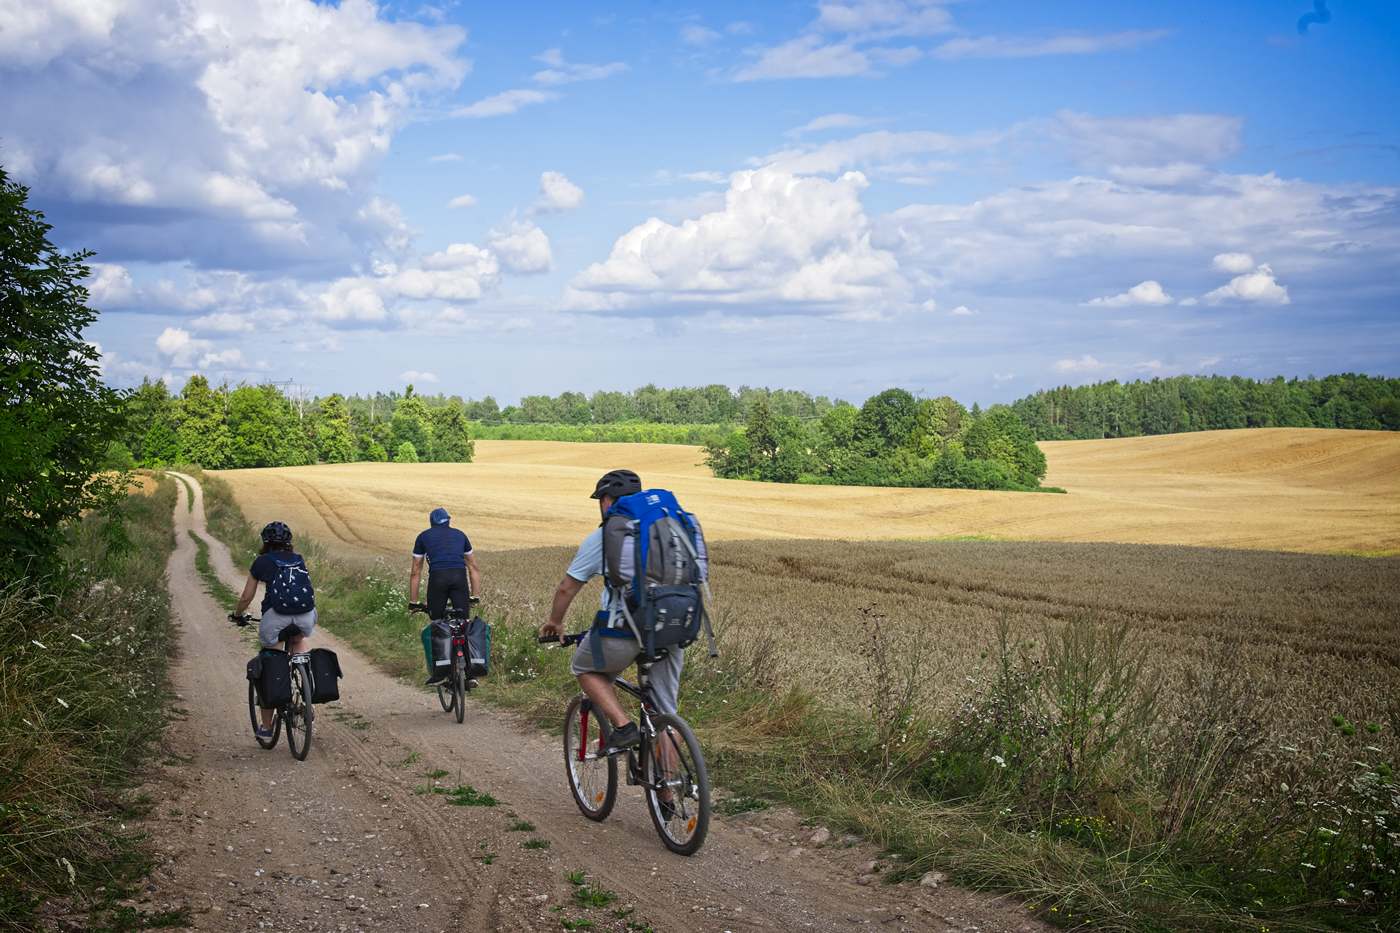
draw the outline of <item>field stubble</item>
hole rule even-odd
[[[1029,496],[1024,493],[783,485],[717,479],[710,475],[699,448],[676,445],[478,441],[476,462],[469,464],[350,464],[217,472],[229,482],[251,522],[280,519],[341,549],[363,556],[403,555],[434,506],[445,505],[484,551],[576,543],[593,525],[585,498],[599,472],[623,466],[637,470],[648,484],[672,488],[704,521],[710,539],[929,539],[971,536],[999,539],[1193,545],[1295,551],[1400,554],[1400,433],[1290,429],[1255,429],[1128,439],[1045,443],[1049,484],[1069,490],[1066,496]]]

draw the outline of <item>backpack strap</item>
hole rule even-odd
[[[708,645],[709,657],[714,658],[719,656],[716,639],[713,633],[710,615],[710,607],[713,603],[713,596],[707,578],[700,581],[699,585],[703,596],[701,607],[702,624],[704,628]],[[695,564],[698,572],[699,562],[698,552],[693,543],[685,536],[681,536],[681,540]],[[686,524],[694,535],[694,525],[690,522],[688,513],[682,513],[685,519]]]

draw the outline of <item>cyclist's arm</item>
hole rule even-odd
[[[553,596],[551,610],[548,620],[541,630],[541,634],[558,634],[562,635],[564,618],[573,600],[582,589],[587,581],[580,581],[566,574],[557,586]]]
[[[465,554],[465,559],[469,577],[470,594],[477,597],[481,597],[481,578],[479,566],[473,550]]]
[[[234,614],[239,616],[243,615],[246,609],[253,600],[256,594],[258,585],[258,580],[249,573],[235,610]]]
[[[409,586],[409,601],[412,603],[417,603],[419,594],[421,573],[424,557],[415,554],[412,558]]]

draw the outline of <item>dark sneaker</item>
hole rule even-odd
[[[607,745],[604,750],[604,754],[610,756],[627,750],[638,745],[641,739],[640,731],[635,722],[629,722],[625,726],[612,728]]]
[[[468,679],[466,682],[466,689],[470,691],[471,690],[475,689],[480,685],[476,679]]]
[[[269,739],[273,737],[274,733],[272,729],[259,726],[255,728],[255,737],[262,739]]]
[[[432,686],[440,684],[446,680],[447,672],[444,671],[440,673],[433,673],[425,682],[424,686]]]

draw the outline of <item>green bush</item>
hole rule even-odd
[[[415,463],[419,462],[419,457],[415,446],[412,442],[404,441],[395,449],[394,461],[404,463]]]

